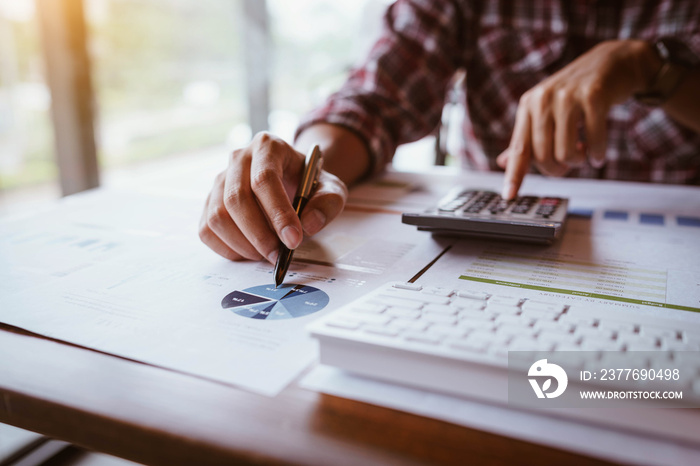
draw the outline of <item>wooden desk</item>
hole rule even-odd
[[[0,421],[31,430],[87,448],[148,464],[193,465],[254,463],[339,465],[350,464],[558,464],[603,464],[597,460],[401,412],[304,390],[293,385],[274,398],[267,398],[226,385],[30,335],[0,323]]]
[[[292,385],[275,398],[264,397],[220,383],[33,336],[0,324],[0,421],[45,434],[80,446],[148,464],[198,464],[267,463],[332,465],[363,464],[601,464],[598,460],[394,410],[312,392]],[[207,178],[201,191],[205,193],[213,176],[189,176],[196,168],[187,171],[188,178],[173,184],[173,191],[192,185],[194,179]],[[684,192],[678,194],[674,205],[683,205]],[[148,185],[150,177],[143,177],[143,184]]]

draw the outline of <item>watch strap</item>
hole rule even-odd
[[[691,67],[681,56],[677,57],[675,52],[686,45],[680,44],[678,40],[671,38],[661,38],[653,43],[653,47],[662,64],[660,68],[652,80],[647,90],[640,92],[634,94],[634,98],[640,103],[651,106],[657,106],[663,104],[675,91]]]

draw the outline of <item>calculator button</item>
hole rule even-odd
[[[473,204],[463,211],[466,213],[473,214],[475,214],[481,212],[485,206],[485,204],[479,203],[475,203],[477,204]]]
[[[472,197],[478,193],[478,191],[474,190],[464,190],[466,191],[462,191],[459,195],[459,197]]]
[[[492,214],[498,214],[504,212],[511,205],[512,201],[509,201],[501,199],[499,201],[492,206],[489,210]]]

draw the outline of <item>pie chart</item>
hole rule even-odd
[[[329,296],[321,290],[312,286],[295,284],[284,284],[276,288],[273,284],[269,284],[233,291],[224,297],[221,304],[224,309],[231,309],[235,314],[252,319],[277,320],[303,317],[319,311],[326,307],[329,301]]]

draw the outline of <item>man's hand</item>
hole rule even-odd
[[[510,145],[497,159],[498,164],[506,170],[503,197],[509,199],[515,197],[532,161],[544,175],[563,176],[570,168],[582,165],[587,159],[595,168],[604,165],[607,145],[606,123],[608,113],[612,105],[625,101],[635,92],[645,89],[652,77],[661,64],[648,43],[636,39],[603,42],[524,94],[520,100]],[[585,132],[584,141],[580,136],[580,130]]]
[[[228,168],[217,176],[213,187],[207,199],[199,227],[199,236],[206,245],[220,255],[234,261],[243,259],[258,260],[264,258],[275,264],[281,239],[288,248],[295,249],[302,241],[304,232],[309,235],[315,234],[342,211],[347,198],[347,188],[339,178],[325,171],[321,172],[317,189],[306,205],[300,221],[291,205],[304,165],[305,157],[285,142],[266,133],[259,133],[247,148],[235,151],[231,156]]]

